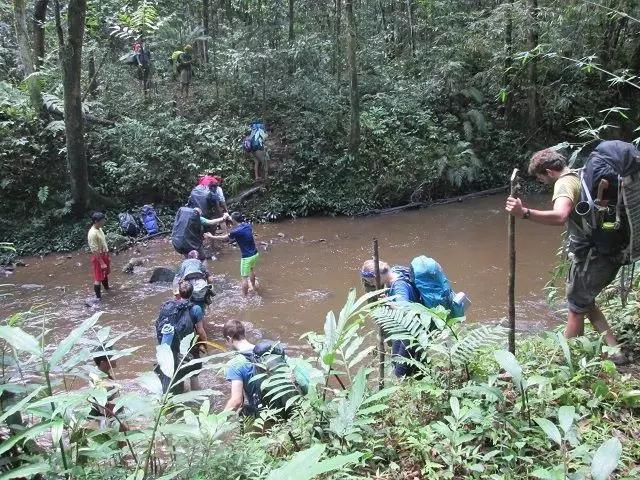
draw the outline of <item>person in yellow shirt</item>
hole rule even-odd
[[[97,299],[101,299],[101,286],[104,286],[105,290],[109,290],[108,276],[110,272],[110,262],[107,243],[104,232],[101,230],[106,221],[106,217],[104,213],[100,212],[94,212],[91,217],[92,225],[88,232],[87,238],[91,254],[91,263],[93,275],[93,281],[95,294]]]
[[[587,260],[575,247],[584,236],[580,217],[575,210],[581,194],[581,184],[578,172],[570,169],[564,156],[553,149],[545,149],[534,154],[530,161],[529,173],[536,176],[540,182],[554,186],[552,201],[554,207],[549,210],[538,210],[525,207],[520,198],[508,197],[506,204],[506,212],[517,218],[527,219],[536,223],[555,226],[567,226],[571,264],[566,285],[566,294],[568,306],[568,320],[564,335],[568,338],[584,335],[584,320],[586,315],[596,331],[603,335],[608,346],[617,346],[618,343],[604,315],[595,302],[596,296],[610,283],[614,280],[622,264],[613,258],[598,254],[593,255]],[[624,363],[625,357],[620,353],[610,358],[617,363]],[[534,252],[529,253],[535,256]]]

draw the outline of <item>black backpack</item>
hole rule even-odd
[[[192,305],[188,300],[169,300],[163,303],[155,323],[156,332],[158,344],[162,344],[163,336],[163,327],[168,326],[174,327],[170,330],[169,336],[173,335],[169,344],[173,354],[174,368],[177,368],[179,363],[180,343],[185,337],[194,332],[194,326],[190,311]],[[166,393],[170,386],[171,379],[165,375],[157,364],[154,369],[161,382],[163,393]],[[182,393],[183,389],[182,383],[177,379],[172,389],[172,394],[177,394]]]
[[[620,141],[604,141],[590,154],[580,175],[581,187],[581,198],[575,209],[581,216],[581,223],[578,227],[582,234],[571,238],[572,251],[578,258],[586,258],[590,250],[594,249],[601,255],[617,258],[622,264],[630,263],[634,255],[629,248],[631,237],[632,224],[636,222],[636,216],[640,217],[635,211],[640,207],[636,194],[640,164],[640,153],[634,145]]]
[[[118,214],[119,224],[122,231],[125,236],[136,237],[140,233],[140,229],[138,224],[132,214],[126,212]]]
[[[279,415],[285,419],[292,409],[287,407],[287,402],[298,395],[306,393],[292,378],[289,384],[273,378],[278,374],[291,374],[287,364],[285,351],[281,343],[268,340],[262,340],[255,345],[252,352],[241,354],[254,365],[254,373],[249,382],[254,385],[248,389],[252,394],[248,401],[248,405],[245,409],[245,414],[256,415],[259,409],[266,406],[273,409],[281,409]]]
[[[203,228],[200,221],[200,216],[193,208],[185,207],[181,207],[178,211],[175,218],[171,238],[172,244],[177,252],[186,255],[192,250],[200,250],[203,243]]]
[[[202,185],[195,186],[190,194],[187,204],[188,207],[194,208],[199,207],[204,217],[209,219],[220,216],[219,213],[220,210],[218,198],[214,193],[210,191],[209,187]]]
[[[173,353],[179,353],[180,342],[187,336],[194,332],[194,326],[190,311],[191,303],[186,300],[182,299],[180,300],[169,300],[163,303],[155,323],[156,332],[158,344],[161,344],[163,336],[162,330],[165,325],[170,324],[174,329],[173,339],[170,345]]]

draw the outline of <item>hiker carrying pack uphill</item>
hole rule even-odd
[[[268,136],[266,130],[265,125],[259,121],[253,121],[250,125],[250,132],[248,136],[246,136],[243,142],[243,150],[254,157],[254,170],[255,180],[258,181],[264,178],[265,180],[268,176],[269,165],[269,155],[266,148],[266,140]]]
[[[380,279],[383,287],[388,288],[388,296],[395,298],[391,306],[407,303],[420,303],[429,308],[434,308],[441,306],[449,311],[449,317],[459,317],[464,315],[468,302],[464,293],[454,295],[447,278],[439,264],[434,259],[424,256],[420,256],[413,259],[410,267],[398,265],[391,267],[385,262],[379,261]],[[419,373],[420,369],[414,362],[424,362],[424,354],[418,346],[411,345],[407,340],[392,340],[392,359],[394,367],[394,372],[397,377],[402,377]],[[371,260],[366,260],[361,270],[361,278],[367,290],[375,290],[375,262]]]
[[[564,336],[570,338],[584,334],[584,320],[587,316],[596,331],[603,335],[608,346],[619,345],[602,312],[595,302],[597,295],[616,278],[621,266],[634,262],[640,258],[640,238],[636,237],[640,229],[640,152],[631,144],[620,141],[604,141],[590,154],[583,169],[579,171],[570,169],[564,156],[554,149],[547,149],[534,153],[529,165],[529,173],[534,174],[541,182],[554,185],[553,210],[540,210],[527,208],[519,198],[509,197],[506,203],[506,211],[515,217],[546,225],[567,226],[569,237],[568,247],[571,263],[567,277],[566,292],[569,314]],[[610,358],[621,365],[628,360],[619,352]]]
[[[171,348],[174,364],[174,372],[178,367],[182,359],[183,366],[195,358],[199,358],[200,353],[206,353],[206,333],[203,326],[203,310],[197,305],[193,304],[189,300],[193,292],[193,287],[187,280],[179,283],[179,299],[166,301],[162,305],[155,323],[156,336],[159,345],[166,344]],[[175,378],[172,393],[182,393],[183,389],[181,378],[193,371],[199,371],[201,364],[182,368]],[[197,334],[196,340],[198,343],[182,358],[180,351],[180,344],[183,339],[194,332]],[[160,370],[157,366],[156,371],[161,381],[164,394],[169,388],[171,379]],[[196,375],[190,377],[192,390],[200,388]]]
[[[241,410],[241,415],[254,416],[263,408],[279,409],[279,416],[285,418],[290,414],[293,401],[298,396],[306,394],[311,387],[322,375],[315,375],[315,370],[308,363],[296,362],[292,367],[281,344],[268,340],[262,340],[255,345],[246,340],[244,326],[238,320],[229,320],[223,327],[223,334],[228,345],[239,354],[227,362],[225,369],[225,379],[231,383],[231,395],[225,406],[225,410]]]

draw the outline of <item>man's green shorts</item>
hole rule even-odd
[[[241,277],[247,277],[251,275],[251,271],[257,264],[259,257],[259,253],[257,253],[250,257],[245,257],[241,258],[240,273]]]

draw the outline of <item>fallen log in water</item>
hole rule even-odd
[[[454,197],[434,201],[424,202],[413,202],[404,205],[382,209],[373,209],[359,214],[359,216],[385,215],[403,211],[424,208],[436,205],[442,205],[460,202],[467,200],[488,196],[504,192],[508,189],[508,186],[503,186],[495,188]]]
[[[170,229],[160,232],[137,239],[137,238],[123,245],[114,251],[115,254],[118,254],[136,245],[137,243],[147,241],[151,239],[171,233]]]

